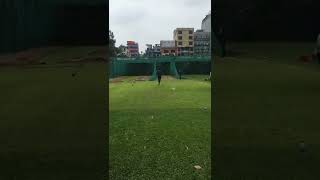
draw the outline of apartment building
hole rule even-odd
[[[203,31],[209,33],[210,37],[209,42],[210,55],[211,54],[212,44],[212,36],[215,37],[214,35],[215,34],[211,32],[211,10],[205,17],[202,21],[201,28]],[[217,44],[216,42],[213,43]]]
[[[154,44],[156,45],[149,44],[145,45],[147,46],[147,48],[145,52],[145,55],[148,57],[157,57],[161,55],[160,44]]]
[[[199,56],[211,55],[211,50],[210,45],[211,39],[210,32],[206,32],[203,30],[197,30],[194,34],[194,55],[201,55]]]
[[[133,41],[127,41],[128,56],[131,57],[135,57],[139,56],[139,47],[138,43],[137,43]]]
[[[176,28],[174,31],[174,39],[177,50],[176,54],[179,56],[184,56],[193,55],[194,41],[194,28]]]
[[[160,51],[162,56],[176,56],[177,54],[177,49],[175,43],[175,41],[173,40],[161,40],[160,43]]]

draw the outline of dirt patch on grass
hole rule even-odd
[[[111,83],[128,82],[146,81],[148,81],[150,80],[150,76],[120,76],[122,77],[118,77],[110,79],[109,82]],[[165,75],[167,76],[162,76],[162,80],[174,80],[177,79],[172,76],[169,76]]]
[[[165,80],[173,80],[177,79],[172,76],[164,75],[166,76],[162,76],[162,79]]]
[[[79,56],[79,55],[69,59],[65,59],[61,61],[57,62],[60,63],[77,63],[82,62],[80,63],[95,62],[107,62],[109,58],[107,58],[107,48],[103,47],[97,47],[97,49],[89,51],[81,56]]]
[[[120,77],[113,78],[108,81],[111,83],[127,82],[133,83],[139,81],[149,81],[150,77],[151,76],[122,76]]]
[[[107,47],[99,47],[93,48],[88,47],[88,51],[85,47],[79,47],[79,52],[75,46],[76,50],[71,50],[71,59],[69,54],[70,48],[75,48],[73,47],[64,47],[52,46],[54,47],[34,48],[15,53],[11,53],[2,55],[0,55],[0,66],[15,66],[38,65],[43,65],[48,63],[46,59],[47,59],[53,55],[53,59],[57,59],[56,55],[61,53],[61,57],[58,57],[60,60],[53,62],[58,64],[62,63],[80,63],[101,62],[108,62],[107,53]]]
[[[108,81],[111,83],[119,83],[124,82],[124,79],[126,78],[122,77],[115,77],[117,78],[113,78]]]
[[[139,76],[134,80],[137,81],[148,81],[150,77],[148,76]]]
[[[0,66],[18,66],[33,65],[37,65],[46,64],[46,62],[43,62],[42,59],[44,58],[54,51],[57,50],[58,47],[45,47],[43,48],[33,48],[26,50],[14,53],[7,54],[3,55],[0,55]]]
[[[107,62],[108,58],[104,57],[89,57],[87,58],[80,58],[68,60],[60,61],[56,63],[60,63],[63,64],[66,63],[80,63],[95,62]]]

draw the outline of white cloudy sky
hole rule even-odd
[[[211,0],[109,0],[109,28],[114,33],[117,47],[121,44],[126,45],[126,40],[132,40],[138,42],[140,51],[144,51],[146,48],[145,44],[151,44],[160,43],[160,40],[173,40],[173,30],[178,27],[192,27],[196,29],[200,29],[202,20],[211,9]]]

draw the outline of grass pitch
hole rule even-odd
[[[211,126],[211,83],[204,81],[205,76],[189,76],[188,79],[180,80],[164,77],[160,86],[154,81],[137,81],[131,84],[132,78],[123,77],[122,81],[108,84],[110,89],[109,99],[110,112],[109,117],[110,121],[109,157],[109,167],[110,179],[193,179],[210,179],[211,175]],[[198,165],[202,168],[198,170],[193,167]]]
[[[313,180],[318,179],[318,164],[320,157],[319,109],[320,95],[320,66],[316,62],[304,63],[299,60],[299,56],[310,55],[314,45],[310,43],[249,43],[245,44],[231,44],[230,48],[239,52],[223,59],[216,59],[214,70],[215,79],[213,109],[213,149],[213,179],[236,179],[255,180],[272,179],[276,180],[303,179]],[[298,143],[303,139],[307,146],[307,150],[304,154],[299,152]]]
[[[106,138],[107,134],[106,87],[107,83],[106,72],[106,63],[87,63],[80,66],[76,64],[56,64],[55,61],[70,60],[64,54],[79,56],[80,49],[76,52],[74,48],[61,48],[53,54],[49,53],[37,60],[47,62],[47,65],[0,67],[0,172],[0,180],[15,179],[33,180],[52,179],[68,180],[93,179],[105,179],[107,159],[107,147]],[[73,72],[77,72],[76,77],[71,76]],[[83,46],[80,53],[85,54]]]

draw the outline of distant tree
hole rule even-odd
[[[118,48],[119,48],[119,52],[122,53],[123,53],[125,48],[127,47],[121,44]]]
[[[124,54],[125,52],[125,48],[127,47],[121,44],[119,47],[116,47],[117,51],[117,54]]]
[[[114,57],[115,57],[117,52],[117,48],[115,46],[116,41],[113,33],[110,29],[109,31],[109,56]]]

